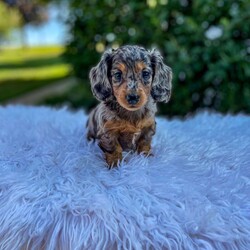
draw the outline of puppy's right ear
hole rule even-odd
[[[112,62],[112,50],[110,49],[106,51],[105,51],[100,61],[97,66],[93,67],[90,72],[89,76],[91,84],[91,89],[94,95],[98,100],[103,101],[107,100],[112,94],[112,90],[108,75],[109,73],[109,69]]]

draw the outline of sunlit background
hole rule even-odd
[[[184,116],[202,109],[209,109],[224,113],[250,113],[250,0],[244,0],[233,1],[227,0],[150,0],[140,1],[88,0],[84,1],[76,0],[0,0],[0,105],[16,104],[62,106],[66,105],[73,109],[84,109],[88,111],[97,103],[90,90],[88,75],[90,68],[96,64],[105,49],[111,47],[116,48],[121,45],[128,44],[139,44],[149,49],[156,47],[160,50],[166,62],[173,70],[173,93],[170,103],[159,105],[159,114],[170,117],[175,116]]]

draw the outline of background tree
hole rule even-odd
[[[45,22],[43,21],[47,21],[48,17],[46,7],[43,1],[35,0],[3,0],[3,1],[9,8],[16,9],[20,14],[21,15],[23,24],[31,23],[35,24],[39,24]]]
[[[20,14],[17,10],[13,9],[10,10],[3,2],[0,2],[0,15],[1,19],[0,24],[0,41],[8,38],[9,35],[11,30],[20,26],[21,24],[21,18]]]
[[[18,16],[18,25],[16,25],[15,24],[15,28],[18,26],[20,31],[21,31],[21,39],[24,46],[25,44],[25,35],[22,28],[27,24],[39,25],[43,23],[48,20],[47,3],[47,1],[39,0],[3,0],[1,4],[3,8],[5,3],[6,7],[7,5],[7,9],[5,6],[4,12],[4,16],[7,16],[6,20],[2,19],[6,24],[6,30],[11,31],[13,27],[8,23],[10,19],[8,16],[14,16],[13,12],[14,13]]]
[[[173,84],[174,88],[172,99],[168,105],[161,106],[161,113],[171,115],[184,115],[189,112],[193,112],[200,108],[209,108],[224,112],[237,112],[241,111],[250,112],[250,69],[249,65],[250,57],[250,4],[249,0],[234,1],[230,0],[205,0],[201,1],[183,0],[175,0],[171,1],[163,0],[131,1],[122,0],[118,1],[110,0],[88,0],[84,1],[70,0],[71,14],[69,21],[71,29],[71,39],[68,45],[66,56],[69,61],[73,64],[75,73],[80,78],[87,81],[89,69],[97,63],[102,52],[108,47],[115,47],[125,44],[139,44],[148,48],[157,47],[161,50],[166,59],[166,63],[173,68],[174,76]]]

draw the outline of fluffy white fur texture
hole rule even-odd
[[[141,155],[127,154],[119,168],[110,171],[106,168],[102,153],[96,144],[87,142],[85,135],[85,123],[88,117],[82,112],[72,113],[64,109],[58,110],[42,107],[9,106],[0,108],[0,250],[42,249],[46,250],[117,249],[170,249],[174,250],[205,249],[241,249],[250,250],[250,117],[242,115],[237,116],[201,113],[184,121],[157,118],[157,132],[153,141],[153,157],[147,158]]]

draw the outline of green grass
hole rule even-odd
[[[70,75],[71,69],[70,65],[64,62],[61,55],[64,51],[64,47],[31,47],[33,48],[17,49],[6,49],[0,50],[0,102],[2,102],[40,87],[51,84]]]

